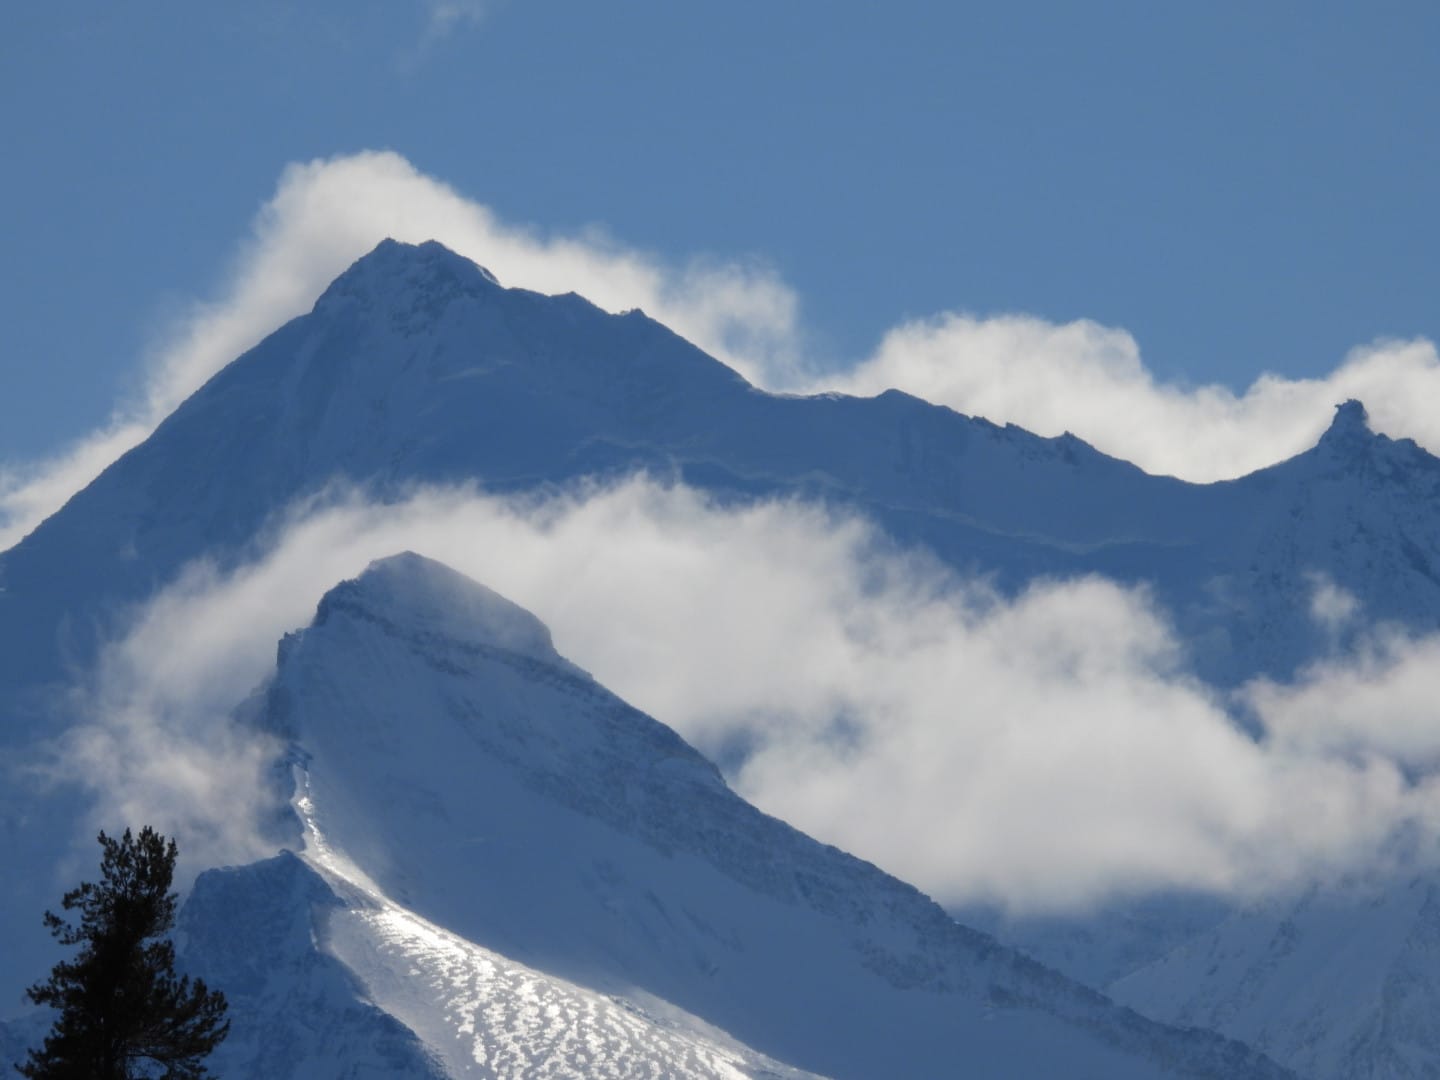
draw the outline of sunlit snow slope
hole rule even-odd
[[[218,1076],[305,1080],[334,1077],[421,1078],[455,1077],[686,1078],[798,1077],[806,1075],[769,1061],[659,1002],[647,1010],[630,1001],[595,993],[525,967],[447,932],[386,899],[310,829],[305,861],[289,852],[252,866],[209,871],[201,877],[181,913],[182,965],[227,992],[233,1031],[208,1063]]]
[[[546,629],[528,613],[434,562],[403,554],[326,594],[312,626],[282,642],[268,719],[295,740],[308,859],[339,903],[324,919],[325,953],[344,962],[372,1000],[409,1026],[455,1075],[564,1075],[523,1070],[526,1062],[568,1063],[582,1075],[741,1075],[779,1068],[758,1055],[831,1076],[1280,1076],[1282,1071],[1234,1042],[1158,1026],[953,922],[915,890],[760,813],[730,792],[712,765],[668,729],[627,706],[554,652]]]

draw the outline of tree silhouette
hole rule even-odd
[[[80,912],[78,926],[47,910],[43,922],[61,944],[81,946],[74,958],[56,963],[48,980],[30,987],[26,993],[34,1003],[53,1006],[60,1012],[41,1050],[30,1050],[28,1063],[15,1065],[21,1075],[37,1080],[128,1080],[154,1076],[167,1080],[196,1080],[210,1075],[201,1061],[229,1032],[224,995],[174,972],[174,946],[163,935],[173,927],[176,897],[170,890],[178,848],[147,825],[135,839],[128,828],[118,842],[100,831],[98,839],[103,848],[100,884],[86,882],[63,896],[63,909]]]

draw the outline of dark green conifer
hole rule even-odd
[[[210,1076],[201,1061],[229,1032],[224,995],[174,972],[174,946],[164,935],[173,927],[176,897],[170,890],[177,853],[176,844],[146,826],[136,838],[128,828],[118,841],[99,833],[103,852],[100,883],[83,883],[62,898],[65,911],[79,911],[78,926],[47,910],[44,924],[63,945],[79,945],[78,954],[55,965],[48,980],[30,987],[26,994],[37,1004],[53,1006],[59,1013],[42,1049],[29,1051],[29,1061],[15,1067],[30,1080],[133,1080],[140,1077],[192,1080]]]

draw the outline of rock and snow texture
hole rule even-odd
[[[351,908],[332,924],[332,949],[362,978],[370,996],[422,1034],[443,1060],[448,1075],[458,1077],[561,1077],[602,1080],[709,1078],[736,1080],[747,1077],[798,1078],[809,1076],[756,1053],[661,1002],[647,1003],[595,992],[516,963],[434,926],[391,903]]]
[[[368,996],[423,1037],[455,1075],[545,1075],[497,1064],[594,1053],[581,1075],[637,1075],[649,1064],[625,1065],[626,1053],[675,1054],[659,1075],[762,1075],[786,1065],[829,1076],[1008,1075],[1012,1076],[1284,1076],[1272,1063],[1213,1035],[1161,1027],[953,922],[915,890],[756,811],[730,792],[713,766],[670,730],[624,704],[556,654],[534,617],[434,562],[404,554],[327,593],[311,627],[284,640],[270,697],[271,723],[291,733],[304,768],[299,806],[310,837],[305,856],[354,897],[349,908],[328,917],[327,948],[365,983]]]
[[[390,1077],[409,1080],[440,1080],[447,1075],[441,1063],[412,1031],[367,1000],[358,978],[322,947],[332,921],[345,909],[341,900],[311,868],[289,852],[245,867],[208,871],[198,878],[177,919],[180,967],[226,993],[232,1032],[208,1062],[215,1075],[300,1080],[317,1077]]]
[[[1177,1023],[1209,1026],[1259,1047],[1305,1076],[1321,1080],[1415,1080],[1440,1076],[1440,1027],[1434,1009],[1440,998],[1440,886],[1433,877],[1415,877],[1397,884],[1355,881],[1333,890],[1312,889],[1298,899],[1270,902],[1234,915],[1212,931],[1113,985],[1114,995],[1151,1015]]]
[[[1005,943],[1087,985],[1104,988],[1148,965],[1213,929],[1235,911],[1233,903],[1210,896],[1190,894],[1158,894],[1112,904],[1097,911],[1040,915],[1009,915],[988,907],[959,907],[950,911],[960,922],[983,929]]]
[[[305,1079],[355,1077],[437,1080],[447,1077],[691,1078],[800,1077],[804,1076],[699,1029],[645,1013],[639,1007],[553,979],[447,933],[345,876],[343,859],[320,853],[316,867],[288,852],[261,863],[203,873],[180,914],[181,965],[227,992],[233,1031],[208,1063],[217,1076]]]

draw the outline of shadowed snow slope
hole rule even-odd
[[[1437,1075],[1440,1044],[1433,1003],[1440,998],[1440,889],[1433,877],[1418,877],[1395,885],[1355,881],[1336,891],[1311,891],[1297,900],[1275,901],[1238,913],[1213,930],[1113,986],[1118,997],[1153,1015],[1179,1023],[1212,1026],[1250,1042],[1316,1080],[1416,1080]]]
[[[269,705],[271,722],[295,739],[303,786],[296,801],[309,837],[305,856],[354,898],[351,916],[330,916],[332,951],[365,981],[369,995],[422,1035],[454,1072],[486,1073],[502,1051],[523,1060],[525,1031],[486,1031],[484,1018],[512,1016],[522,988],[549,1003],[553,1042],[611,994],[648,1016],[649,1003],[669,1003],[677,1030],[694,1040],[694,1017],[776,1060],[832,1076],[1280,1076],[1282,1071],[1234,1042],[1153,1024],[952,920],[916,890],[757,811],[730,792],[713,766],[672,731],[628,706],[555,654],[535,618],[438,564],[408,554],[381,561],[325,595],[312,626],[283,640]],[[409,957],[410,979],[386,966],[386,955]]]

